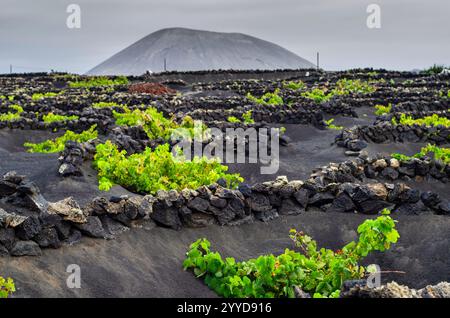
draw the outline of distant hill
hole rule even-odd
[[[87,74],[94,75],[141,75],[147,71],[158,72],[164,71],[164,60],[168,71],[188,71],[230,69],[242,70],[253,69],[263,69],[267,70],[280,69],[294,69],[315,67],[312,63],[285,49],[273,43],[243,34],[237,33],[222,33],[181,28],[171,28],[160,30],[149,35],[136,42],[90,70]]]

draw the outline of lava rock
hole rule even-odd
[[[288,198],[283,200],[280,208],[279,209],[279,214],[282,215],[296,215],[300,214],[304,210],[297,202],[293,200]]]
[[[309,200],[310,191],[305,188],[301,188],[300,190],[296,191],[293,195],[297,202],[305,209],[307,207]]]
[[[206,213],[209,207],[209,201],[200,197],[197,197],[187,203],[187,207],[191,209],[196,211]]]
[[[9,196],[13,194],[17,191],[17,185],[13,183],[4,180],[0,180],[0,198],[1,198]]]
[[[443,215],[450,215],[450,201],[447,200],[442,202],[438,205],[438,214]]]
[[[14,229],[10,228],[0,228],[0,244],[6,248],[6,249],[11,250],[16,240],[15,236],[15,232]]]
[[[9,254],[9,250],[7,248],[0,244],[0,257],[4,256],[8,256]]]
[[[420,200],[420,191],[417,189],[413,189],[407,188],[398,195],[398,199],[400,202],[409,203],[414,203]]]
[[[360,156],[360,152],[358,151],[345,151],[344,155],[345,154],[347,156],[356,157]]]
[[[178,214],[178,209],[174,207],[169,207],[162,205],[159,201],[154,204],[153,208],[153,212],[150,216],[153,221],[158,224],[162,226],[171,228],[175,230],[179,230],[182,228],[182,224],[180,218]]]
[[[251,186],[245,183],[241,183],[240,185],[239,183],[238,190],[246,197],[247,197],[251,196],[252,192],[252,190]]]
[[[441,202],[441,200],[438,194],[430,191],[427,191],[422,193],[420,198],[421,198],[422,201],[427,207],[434,208]]]
[[[213,214],[217,220],[220,225],[224,225],[228,224],[233,220],[236,218],[236,214],[234,210],[228,207],[222,208],[220,209],[213,206],[209,206],[209,212]]]
[[[132,220],[136,219],[139,215],[139,210],[141,205],[142,199],[136,196],[123,201],[123,214],[128,218]]]
[[[17,189],[17,193],[16,202],[32,210],[39,212],[47,212],[48,203],[42,195],[37,185],[33,182],[29,182],[25,183],[21,183]]]
[[[350,196],[354,203],[357,208],[358,212],[365,214],[376,214],[383,209],[391,206],[392,204],[386,201],[387,195],[387,190],[384,185],[377,183],[379,184],[371,184],[358,186],[353,189],[354,192]]]
[[[69,237],[63,242],[69,245],[73,245],[81,241],[82,237],[82,236],[81,232],[75,229],[73,229],[70,234]]]
[[[247,200],[248,205],[252,211],[261,212],[263,212],[268,211],[272,209],[269,198],[265,195],[260,193],[252,193],[252,194]]]
[[[282,186],[280,190],[279,191],[281,198],[287,198],[291,197],[294,193],[300,189],[303,184],[303,182],[301,181],[291,181],[286,184],[287,185]]]
[[[227,204],[227,200],[220,198],[214,195],[212,197],[211,195],[210,202],[212,206],[219,208],[225,208],[225,207]]]
[[[39,246],[36,242],[32,241],[17,241],[14,245],[10,252],[11,256],[38,256],[42,254],[41,250]]]
[[[64,199],[57,202],[52,203],[48,203],[48,213],[52,214],[56,214],[62,216],[64,220],[70,221],[74,223],[79,223],[79,224],[87,222],[87,218],[76,201],[71,197],[69,197]]]
[[[41,248],[48,248],[46,247],[54,248],[58,248],[62,245],[59,239],[58,234],[55,228],[45,228],[37,234],[33,239],[36,243],[38,243]]]
[[[428,214],[432,214],[432,212],[429,208],[424,205],[422,201],[417,201],[419,202],[411,203],[406,203],[402,204],[396,208],[393,212],[396,214],[407,215],[417,215]]]
[[[386,167],[388,168],[383,169],[381,173],[381,175],[385,178],[389,180],[396,180],[399,176],[399,174],[397,170],[391,167]]]
[[[42,227],[38,217],[36,216],[31,216],[26,219],[18,226],[17,226],[15,230],[17,238],[24,240],[28,240],[32,238],[39,233],[42,229]]]
[[[356,208],[356,207],[352,200],[347,194],[342,192],[334,199],[331,205],[326,211],[329,212],[354,212]]]
[[[367,147],[368,146],[366,142],[362,140],[358,139],[354,140],[352,140],[347,143],[347,148],[352,151],[360,151]]]
[[[183,224],[188,227],[193,228],[197,228],[206,227],[207,225],[214,224],[215,222],[214,216],[209,214],[194,212],[187,207],[185,206],[180,208],[179,213],[180,218]],[[211,212],[216,209],[217,208],[215,208],[211,206],[210,209],[212,209]],[[221,211],[218,208],[217,211]]]
[[[279,215],[276,209],[272,209],[272,210],[261,212],[254,212],[254,217],[258,220],[263,222],[267,222],[274,219],[279,217]]]
[[[321,206],[332,202],[335,198],[335,197],[332,193],[328,192],[318,192],[320,193],[316,193],[313,197],[309,198],[309,200],[308,204],[310,205],[317,206]]]
[[[113,236],[116,236],[120,234],[129,230],[129,227],[123,225],[122,223],[115,220],[106,215],[104,215],[99,217],[101,221],[102,225],[103,229],[104,227],[105,232]]]
[[[78,224],[74,224],[81,233],[90,237],[97,238],[107,238],[108,236],[104,229],[100,220],[99,217],[95,216],[89,216],[87,217],[87,221],[86,223]]]

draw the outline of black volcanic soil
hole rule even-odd
[[[321,246],[337,249],[356,237],[356,227],[368,216],[353,214],[327,214],[323,212],[306,212],[296,217],[283,217],[265,224],[260,222],[236,227],[226,227],[212,226],[200,229],[184,229],[178,232],[168,229],[143,224],[142,228],[134,228],[110,241],[85,238],[75,246],[65,246],[57,250],[44,249],[41,257],[0,258],[1,275],[14,277],[18,290],[14,297],[215,297],[214,293],[191,274],[182,270],[182,262],[189,244],[201,237],[206,237],[212,242],[212,246],[226,256],[232,256],[240,260],[266,253],[281,253],[287,247],[292,247],[288,237],[288,229],[295,228],[305,231],[318,241]],[[390,251],[370,256],[365,263],[377,263],[384,270],[406,271],[406,274],[384,275],[384,280],[395,280],[413,287],[420,287],[450,279],[450,218],[436,215],[396,216],[401,239]],[[15,133],[4,129],[0,134],[0,174],[13,170],[26,175],[36,182],[47,199],[52,202],[72,195],[83,204],[101,193],[96,186],[95,171],[85,164],[85,178],[63,179],[57,176],[57,155],[27,154],[22,146],[24,141],[41,141],[49,137],[50,133],[30,131]],[[319,130],[310,126],[286,125],[288,136],[292,138],[292,143],[287,147],[280,147],[280,169],[277,175],[286,175],[291,179],[305,179],[314,167],[346,160],[343,149],[331,144],[336,134],[334,130]],[[274,179],[273,175],[260,176],[258,165],[233,165],[230,170],[240,171],[249,183]],[[369,153],[400,151],[413,154],[421,144],[380,144],[368,146]],[[81,266],[82,289],[69,289],[65,284],[69,274],[65,271],[68,264],[77,264]],[[435,191],[449,198],[448,187],[441,183],[424,183],[413,186]],[[116,187],[108,194],[122,194],[127,192],[120,187]],[[336,120],[337,124],[351,123],[349,119]]]
[[[190,243],[201,237],[207,237],[212,243],[212,247],[226,256],[232,256],[240,260],[258,256],[263,253],[280,253],[292,245],[288,238],[288,232],[292,227],[308,232],[323,246],[336,249],[355,238],[357,225],[363,221],[366,216],[360,215],[336,214],[328,215],[322,212],[308,212],[295,217],[288,217],[276,220],[266,224],[256,223],[234,227],[224,227],[212,226],[200,229],[184,229],[179,232],[158,227],[150,229],[133,229],[110,241],[84,238],[81,243],[73,246],[66,246],[56,250],[43,250],[43,255],[39,257],[1,258],[0,263],[3,275],[14,277],[18,288],[15,297],[190,297],[215,297],[215,294],[191,273],[183,271],[181,267],[185,252]],[[450,218],[442,216],[405,216],[397,218],[401,239],[392,249],[380,255],[373,255],[366,260],[365,264],[376,263],[384,270],[406,271],[406,274],[392,274],[383,276],[383,280],[394,280],[415,287],[421,287],[449,279],[450,241],[448,234]],[[65,271],[68,264],[78,264],[81,268],[81,289],[70,289],[65,285],[68,275]]]

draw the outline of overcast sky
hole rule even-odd
[[[406,69],[423,68],[434,63],[450,65],[450,1],[444,0],[235,0],[0,0],[0,73],[9,72],[9,64],[13,65],[13,71],[44,71],[52,69],[79,73],[83,73],[139,39],[161,28],[180,27],[226,32],[241,32],[278,44],[315,63],[316,51],[320,52],[322,67],[326,69],[343,69],[357,67],[381,67],[391,69]],[[81,29],[69,29],[66,25],[66,8],[71,2],[81,6]],[[381,6],[381,29],[369,29],[366,25],[366,8],[371,2]]]

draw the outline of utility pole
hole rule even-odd
[[[165,57],[164,59],[164,70],[166,73],[167,69],[167,62]]]
[[[319,61],[320,56],[319,58],[319,52],[317,52],[317,70],[319,70],[319,63],[320,59]]]
[[[10,64],[10,74],[12,74],[12,64]]]

